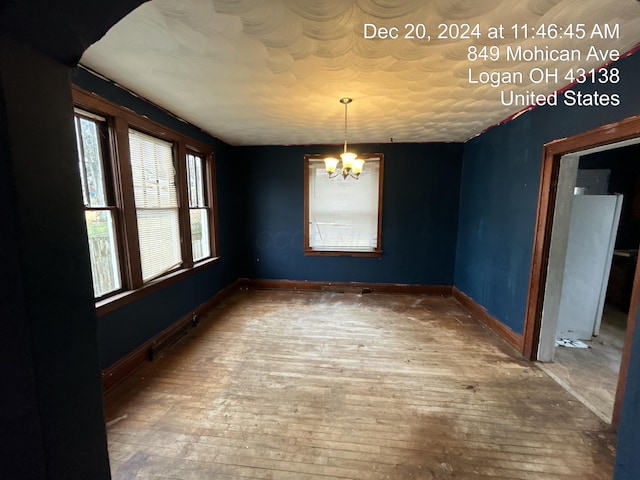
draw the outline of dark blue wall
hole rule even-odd
[[[539,149],[528,146],[531,126],[531,115],[525,115],[468,142],[465,146],[462,180],[460,214],[455,280],[456,287],[466,293],[515,331],[521,332],[526,304],[527,284],[530,268],[530,255],[538,192],[538,178],[540,170]]]
[[[453,285],[462,144],[372,144],[351,146],[356,152],[383,153],[385,158],[382,228],[382,242],[383,254],[381,258],[303,256],[304,154],[325,154],[339,150],[340,146],[292,146],[244,147],[239,149],[247,168],[244,176],[247,214],[249,261],[244,267],[243,275],[251,278],[329,281],[349,281],[441,285]]]
[[[3,262],[3,285],[0,302],[0,336],[4,344],[0,358],[2,386],[0,397],[0,477],[8,479],[64,479],[81,478],[100,480],[110,478],[96,341],[96,316],[93,297],[84,214],[80,191],[68,67],[0,36],[0,154],[2,238],[0,252]]]
[[[245,237],[245,203],[237,184],[239,180],[233,173],[235,149],[227,144],[159,109],[113,84],[93,75],[82,68],[77,68],[73,70],[72,82],[117,104],[128,108],[174,130],[212,146],[215,154],[218,201],[218,227],[220,260],[215,264],[178,283],[166,287],[161,290],[98,318],[98,344],[101,368],[106,368],[131,351],[213,296],[240,276],[238,266],[246,250],[242,241]]]
[[[621,72],[621,82],[616,85],[598,85],[598,92],[619,92],[622,104],[617,107],[546,107],[534,109],[507,123],[494,128],[465,144],[462,174],[457,252],[456,256],[455,285],[483,306],[494,316],[519,333],[523,331],[543,146],[546,142],[581,132],[640,113],[640,97],[637,92],[640,81],[640,54],[636,53],[614,64]],[[616,480],[638,479],[638,446],[640,441],[640,404],[638,400],[640,385],[640,334],[637,328],[628,378],[619,438],[619,447],[616,464]],[[586,92],[594,89],[582,85],[579,90]]]
[[[0,403],[0,443],[3,447],[3,453],[0,457],[0,470],[6,475],[16,478],[43,478],[46,473],[46,455],[38,402],[38,384],[30,331],[31,323],[28,306],[24,300],[24,288],[20,252],[20,235],[18,227],[18,213],[14,199],[11,153],[13,147],[8,130],[8,113],[5,108],[0,108],[0,222],[3,226],[3,233],[0,237],[0,249],[3,259],[3,277],[12,281],[5,283],[5,291],[0,302],[0,338],[4,339],[5,345],[0,356],[0,376],[5,386]],[[4,80],[5,75],[0,75],[0,105],[6,106]],[[3,71],[9,64],[6,58],[2,63]],[[1,49],[7,48],[0,44]]]
[[[637,86],[640,81],[640,54],[635,54],[618,62],[615,66],[621,70],[621,83],[611,86],[598,85],[598,92],[619,92],[622,104],[618,107],[569,107],[562,105],[534,109],[465,143],[461,185],[460,212],[455,277],[456,286],[487,309],[489,313],[518,333],[523,332],[527,293],[529,280],[543,145],[549,141],[582,132],[610,122],[617,121],[640,112],[640,98],[637,94]],[[590,89],[582,86],[581,91],[586,92]]]
[[[636,325],[634,336],[625,392],[623,408],[618,433],[618,441],[614,480],[637,480],[640,475],[640,310],[636,316]]]

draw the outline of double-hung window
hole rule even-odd
[[[305,155],[305,204],[304,249],[306,255],[339,255],[362,256],[380,256],[382,252],[381,241],[383,166],[383,154],[371,154],[358,157],[365,160],[364,168],[357,178],[337,176],[332,177],[326,172],[323,157],[315,155]]]
[[[210,229],[210,211],[208,203],[208,193],[205,170],[206,157],[190,151],[187,155],[187,171],[191,240],[193,260],[198,261],[209,256],[211,252]]]
[[[75,116],[76,136],[81,180],[91,264],[94,295],[98,298],[119,290],[122,285],[118,248],[117,223],[111,169],[108,161],[108,132],[105,118],[76,109]]]
[[[217,258],[216,244],[215,185],[213,154],[211,147],[153,122],[132,112],[75,87],[72,92],[76,106],[75,120],[82,191],[85,208],[95,298],[100,300],[98,312],[108,311],[159,288],[163,285],[208,265]]]

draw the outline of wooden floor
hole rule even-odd
[[[554,363],[542,363],[541,367],[565,388],[609,424],[612,418],[625,334],[626,326],[626,314],[608,306],[603,317],[599,336],[593,337],[591,341],[584,341],[590,347],[586,349],[576,348],[556,347]]]
[[[106,417],[113,479],[311,479],[334,478],[363,479],[463,479],[547,480],[558,479],[603,480],[611,478],[615,439],[614,431],[534,365],[524,360],[450,298],[420,296],[262,291],[242,291],[208,315],[192,333],[116,388],[106,399]]]

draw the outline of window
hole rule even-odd
[[[191,237],[193,260],[197,261],[210,256],[210,232],[209,234],[210,215],[208,206],[207,191],[203,166],[206,160],[201,156],[195,153],[187,153],[187,169],[190,223]]]
[[[143,281],[148,281],[179,266],[182,262],[176,176],[173,164],[173,144],[133,130],[129,130],[129,147],[138,233],[138,240]]]
[[[365,160],[364,168],[358,179],[337,177],[331,179],[325,170],[323,158],[319,156],[305,156],[305,255],[334,255],[377,256],[381,255],[381,217],[383,166],[383,154],[359,156]]]
[[[113,199],[112,179],[107,175],[109,164],[104,162],[106,149],[107,132],[105,118],[76,109],[75,118],[76,134],[83,199],[85,207],[85,215],[89,245],[94,295],[100,297],[119,290],[122,286],[119,262],[115,215],[116,209]]]
[[[216,259],[215,188],[213,154],[210,147],[155,123],[74,86],[73,93],[76,109],[75,119],[83,200],[85,204],[95,297],[99,300],[98,314],[114,309],[208,265]]]

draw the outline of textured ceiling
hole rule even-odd
[[[587,57],[590,49],[628,51],[640,42],[640,1],[629,0],[355,0],[151,0],[127,16],[85,52],[80,63],[109,78],[219,138],[236,145],[341,143],[342,139],[344,110],[338,99],[347,96],[355,99],[349,107],[349,143],[402,142],[464,141],[524,107],[501,104],[501,91],[549,93],[570,83],[563,78],[573,67],[598,67],[606,61]],[[531,63],[507,58],[507,46],[545,49],[579,49],[579,59]],[[498,87],[469,81],[470,67],[472,80],[480,80],[480,72],[504,72],[516,82]],[[364,34],[364,24],[398,28],[398,39],[367,39]],[[558,68],[559,82],[531,83],[529,76],[533,68]],[[451,37],[464,31],[464,24],[477,25],[480,37],[439,39],[443,23],[455,25],[449,31]],[[469,47],[478,48],[496,46],[500,59],[468,61]],[[540,37],[539,25],[555,24],[563,30],[553,39]],[[422,24],[431,39],[402,39],[415,25],[414,36],[423,36]],[[536,38],[522,39],[525,24]],[[519,38],[514,38],[513,25],[518,25]],[[574,38],[569,38],[568,28],[573,28]],[[513,72],[523,72],[522,82]]]

